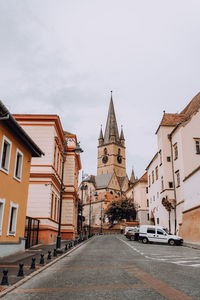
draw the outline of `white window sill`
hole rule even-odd
[[[0,166],[0,170],[7,174],[8,176],[9,170],[5,169],[1,167]]]
[[[13,178],[19,182],[21,182],[21,178],[20,178],[13,176]]]

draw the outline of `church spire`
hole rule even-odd
[[[111,92],[111,96],[110,103],[107,120],[105,132],[104,137],[104,144],[107,144],[113,142],[119,142],[119,135],[117,123],[115,114],[113,101],[112,96],[112,90]]]
[[[99,138],[98,141],[99,139],[99,145],[102,145],[104,140],[103,138],[102,125],[101,126]]]
[[[136,181],[135,174],[134,173],[134,169],[132,168],[131,178],[130,179],[130,183],[135,183]]]

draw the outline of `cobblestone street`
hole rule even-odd
[[[136,242],[127,241],[123,235],[108,235],[106,236],[96,236],[58,262],[31,279],[27,282],[4,297],[4,299],[92,299],[150,299],[154,300],[167,299],[181,300],[190,299],[200,299],[199,292],[198,280],[200,273],[199,263],[194,268],[194,261],[200,261],[200,251],[191,248],[174,246],[150,244],[146,245]],[[187,263],[189,257],[191,262]],[[182,263],[173,263],[182,261]]]

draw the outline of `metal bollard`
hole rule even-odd
[[[32,258],[32,260],[31,264],[30,269],[35,269],[35,262],[36,258]]]
[[[24,275],[24,271],[23,270],[24,264],[22,263],[19,264],[19,268],[18,275],[16,276],[21,277],[25,276]]]
[[[48,251],[48,255],[47,260],[51,260],[51,251]]]
[[[53,254],[54,257],[57,257],[57,251],[55,247]]]
[[[44,263],[44,254],[41,254],[40,263],[42,266]]]
[[[8,269],[4,269],[3,271],[3,275],[1,283],[2,287],[4,285],[9,285],[8,280],[8,275],[7,275],[8,273]]]
[[[68,244],[66,244],[65,247],[65,251],[69,250],[68,249]]]

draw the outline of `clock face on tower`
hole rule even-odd
[[[106,155],[104,155],[102,159],[103,164],[104,163],[107,163],[108,159],[108,156]]]
[[[123,156],[119,155],[117,157],[118,164],[119,162],[121,165],[122,161],[122,157]]]

